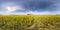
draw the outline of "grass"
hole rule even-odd
[[[0,30],[60,30],[60,15],[0,15]]]

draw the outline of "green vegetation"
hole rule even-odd
[[[60,30],[60,15],[0,15],[0,30]]]

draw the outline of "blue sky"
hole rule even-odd
[[[60,14],[60,0],[0,0],[0,12],[1,14],[6,13],[23,13],[21,14],[26,13],[39,14]]]

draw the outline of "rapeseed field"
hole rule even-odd
[[[60,15],[0,15],[0,30],[60,30]]]

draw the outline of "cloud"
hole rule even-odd
[[[8,13],[12,13],[13,11],[22,10],[20,11],[26,10],[20,5],[15,4],[17,3],[11,2],[6,2],[8,3],[1,4],[0,11],[3,12]]]
[[[49,1],[41,1],[35,0],[37,1],[34,0],[29,2],[28,2],[24,4],[24,7],[27,9],[34,11],[46,11],[46,9],[50,9],[48,8],[51,7],[53,4],[53,2]],[[42,10],[40,10],[40,9],[41,9]]]
[[[55,14],[60,13],[60,0],[53,0],[55,1],[51,0],[15,0],[17,1],[13,0],[0,0],[1,1],[0,5],[1,3],[0,8],[1,9],[0,12],[1,10],[0,14],[1,12],[4,13],[27,13],[40,14]],[[7,6],[18,6],[16,10],[12,11],[6,11],[5,7]]]

